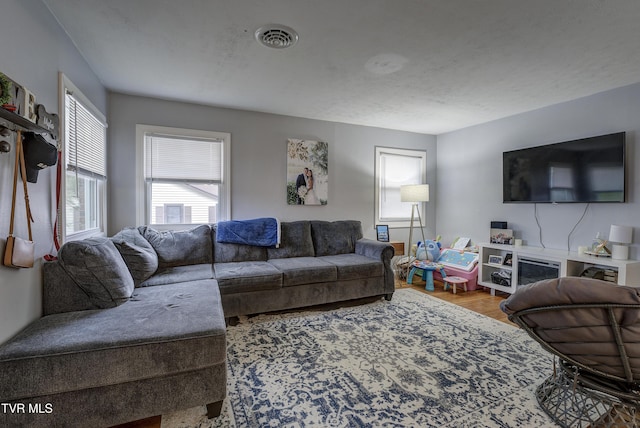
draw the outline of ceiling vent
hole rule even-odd
[[[275,24],[264,26],[255,31],[255,37],[258,42],[267,47],[277,49],[282,49],[294,46],[298,40],[298,34],[291,28],[286,26]]]

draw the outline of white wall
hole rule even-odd
[[[215,131],[231,133],[232,219],[243,219],[274,215],[284,221],[303,219],[333,220],[342,219],[361,220],[366,237],[374,238],[374,149],[375,145],[427,150],[428,182],[435,184],[436,145],[434,136],[315,120],[174,102],[114,93],[109,96],[109,202],[110,206],[109,233],[114,234],[123,227],[135,225],[135,133],[136,124],[154,125]],[[329,145],[329,173],[328,206],[289,206],[286,202],[286,144],[288,137],[326,141]],[[435,193],[428,205],[426,234],[432,235],[435,230]],[[391,240],[408,241],[408,229],[391,229]]]
[[[553,106],[441,135],[437,137],[438,192],[437,219],[439,232],[448,239],[457,235],[469,235],[476,243],[488,241],[490,220],[504,220],[527,245],[577,251],[578,245],[589,245],[598,231],[607,237],[611,223],[634,226],[634,244],[631,250],[631,258],[638,258],[637,246],[640,241],[640,195],[639,176],[636,171],[640,158],[636,145],[640,129],[640,83]],[[627,131],[627,204],[600,203],[589,206],[583,219],[575,229],[568,244],[569,233],[583,214],[586,204],[538,204],[538,217],[542,230],[542,244],[534,214],[534,204],[502,204],[502,151],[611,133]]]
[[[40,0],[3,0],[0,12],[0,71],[32,91],[37,96],[37,103],[43,104],[50,113],[58,113],[58,71],[63,71],[92,101],[97,107],[106,113],[106,91],[49,12]],[[42,289],[41,270],[41,256],[52,251],[54,167],[39,173],[38,183],[27,185],[34,218],[33,233],[36,249],[37,262],[35,268],[18,270],[0,266],[0,343],[17,332],[31,321],[41,316]],[[15,149],[9,154],[0,154],[0,247],[3,251],[9,227]],[[26,238],[26,224],[22,194],[17,198],[16,232]],[[14,145],[13,137],[9,140]]]

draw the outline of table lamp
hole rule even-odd
[[[628,245],[632,243],[632,236],[633,228],[629,226],[611,225],[609,236],[609,240],[612,244],[612,259],[623,260],[627,260],[629,255],[629,249]]]
[[[414,224],[415,213],[417,212],[420,228],[422,235],[422,242],[425,242],[424,232],[418,207],[418,203],[429,201],[429,184],[419,184],[417,185],[406,185],[400,186],[400,190],[401,202],[412,202],[412,207],[410,229],[409,242],[408,246],[409,255],[411,254],[412,242],[412,236]],[[407,268],[407,276],[411,265],[410,262]]]

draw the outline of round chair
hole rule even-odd
[[[640,427],[640,288],[621,286],[599,280],[574,277],[567,277],[542,281],[519,288],[512,296],[501,302],[501,309],[545,349],[555,355],[553,374],[537,387],[536,394],[540,406],[562,427]]]

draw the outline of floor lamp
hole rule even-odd
[[[411,266],[411,262],[410,258],[412,245],[412,238],[415,214],[417,212],[420,228],[422,235],[422,242],[425,243],[424,231],[418,206],[419,203],[425,202],[429,201],[429,184],[420,184],[418,185],[404,185],[400,187],[401,202],[412,202],[412,207],[410,229],[409,242],[408,246],[409,262],[407,269],[407,279]]]

